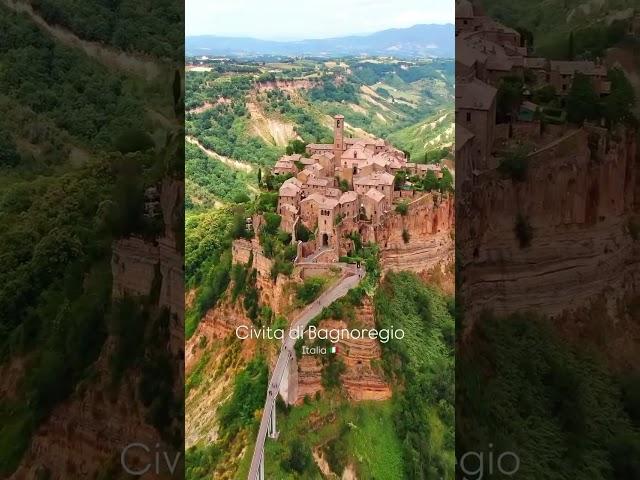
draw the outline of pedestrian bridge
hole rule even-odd
[[[264,446],[267,437],[277,440],[278,436],[276,417],[276,400],[279,392],[285,391],[291,394],[291,389],[289,385],[289,370],[296,365],[295,341],[297,340],[287,333],[284,338],[276,364],[271,376],[268,386],[265,403],[248,476],[248,480],[264,480],[264,469],[265,455]],[[321,313],[322,309],[345,295],[351,289],[358,285],[365,274],[365,268],[342,264],[343,272],[341,279],[301,312],[292,324],[291,328],[305,329],[311,320]],[[293,395],[288,395],[290,399]]]

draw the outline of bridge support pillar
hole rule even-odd
[[[269,437],[273,439],[278,437],[277,436],[278,432],[277,433],[276,416],[276,403],[274,399],[273,404],[273,408],[272,406],[268,427],[268,431],[267,433]]]

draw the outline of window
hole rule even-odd
[[[471,112],[467,112],[466,115],[466,120],[467,122],[471,122]]]

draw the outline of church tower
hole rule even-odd
[[[334,149],[335,163],[338,167],[340,165],[340,161],[343,151],[345,150],[344,145],[344,115],[336,115],[334,118]]]

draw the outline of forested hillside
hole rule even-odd
[[[483,0],[482,4],[488,14],[508,26],[530,32],[525,37],[539,55],[554,59],[592,58],[603,57],[606,49],[616,44],[624,38],[629,21],[638,5],[635,0],[545,0],[542,5],[538,2],[533,2],[502,0]]]
[[[154,114],[174,110],[174,99],[160,93],[162,87],[105,67],[81,49],[63,45],[25,14],[16,14],[2,3],[0,9],[0,201],[0,359],[0,477],[6,478],[17,469],[54,410],[110,385],[110,395],[117,395],[129,370],[137,368],[141,385],[142,411],[157,402],[150,398],[149,381],[152,375],[167,382],[152,395],[171,399],[170,370],[159,376],[143,357],[152,354],[159,363],[168,359],[159,349],[167,341],[166,318],[147,298],[115,302],[112,296],[112,244],[119,238],[135,235],[151,239],[163,234],[165,227],[161,217],[145,215],[145,189],[156,185],[166,176],[181,175],[180,145],[156,136],[163,131]],[[115,16],[104,15],[97,2],[65,3],[33,2],[48,12],[46,17],[83,37],[83,26],[115,21]],[[147,417],[149,424],[168,438],[179,433],[172,430],[170,416],[175,412],[170,400],[164,403],[165,414]],[[42,457],[37,460],[44,478],[71,478],[72,473]],[[54,435],[47,440],[71,470],[82,455],[63,446]],[[86,455],[83,460],[100,471],[109,459]],[[145,348],[145,331],[156,336],[157,347]],[[151,41],[136,32],[140,45],[135,50],[151,47]],[[101,356],[109,367],[106,380],[97,365]],[[109,338],[113,343],[110,360],[103,349]],[[33,475],[32,464],[22,464],[22,474]],[[135,19],[121,10],[120,24]],[[136,337],[137,351],[131,349],[130,334]],[[162,56],[175,52],[148,51]],[[87,446],[79,438],[79,450]],[[100,36],[91,40],[113,40]],[[64,421],[73,421],[72,412]],[[160,20],[152,15],[146,21]]]

